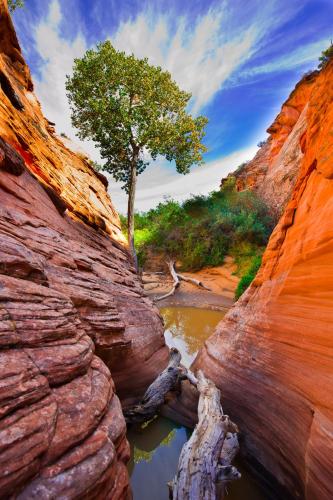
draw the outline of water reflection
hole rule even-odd
[[[182,361],[185,366],[189,367],[203,343],[213,332],[217,324],[223,318],[224,313],[220,311],[205,310],[187,307],[171,307],[169,308],[162,308],[160,311],[164,319],[165,325],[165,334],[166,342],[169,347],[176,347],[182,354]]]
[[[129,469],[134,500],[165,500],[169,499],[167,484],[175,475],[181,450],[184,444],[189,438],[191,431],[165,418],[158,417],[147,425],[140,427],[132,427],[128,433],[128,438],[131,448],[131,458]],[[197,352],[204,342],[213,332],[217,324],[222,318],[223,312],[181,307],[161,309],[166,328],[165,336],[168,347],[176,347],[181,351],[183,364],[189,367]],[[242,479],[233,483],[228,489],[226,500],[263,500],[267,499],[249,475],[242,468],[241,464],[236,465],[242,473]]]
[[[130,429],[128,433],[128,437],[131,448],[131,460],[129,466],[129,471],[131,475],[131,483],[134,496],[134,500],[169,500],[167,484],[174,476],[176,472],[179,457],[182,447],[189,437],[190,431],[183,427],[177,425],[166,418],[158,417],[147,425],[142,428],[138,427]]]

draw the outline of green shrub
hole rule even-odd
[[[255,277],[260,267],[262,259],[260,255],[255,255],[252,259],[250,265],[245,273],[242,275],[237,287],[235,294],[235,298],[238,299],[250,285]]]
[[[214,192],[207,196],[193,196],[182,203],[169,199],[145,213],[136,213],[135,218],[135,244],[141,266],[146,262],[149,255],[158,254],[163,258],[172,257],[180,263],[183,270],[198,270],[204,267],[221,265],[226,255],[233,255],[239,262],[251,259],[262,252],[262,249],[266,244],[273,227],[273,221],[266,206],[254,193],[249,191],[239,192],[235,191],[235,179],[229,178],[220,191]],[[239,276],[243,271],[244,266],[237,265]],[[127,221],[123,217],[122,222],[124,229]]]
[[[17,8],[22,8],[24,5],[24,0],[8,0],[8,7],[10,12],[14,12]]]
[[[319,62],[318,67],[319,69],[323,69],[333,57],[333,44],[331,41],[331,44],[326,50],[322,51],[320,58],[319,56]]]

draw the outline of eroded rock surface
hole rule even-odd
[[[255,191],[267,204],[277,216],[281,215],[292,193],[303,158],[301,143],[307,127],[307,122],[309,99],[318,76],[318,71],[314,71],[303,78],[296,86],[294,90],[282,107],[281,111],[267,131],[269,135],[267,140],[258,151],[254,158],[237,171],[228,176],[236,177],[236,186],[239,191],[250,189]],[[227,180],[222,179],[222,185]]]
[[[43,116],[35,96],[29,71],[22,57],[5,1],[0,1],[0,296],[0,498],[38,498],[123,499],[129,496],[128,477],[126,465],[129,455],[125,425],[118,396],[122,399],[133,400],[139,396],[167,363],[168,354],[164,343],[162,322],[157,310],[145,296],[132,264],[120,227],[118,216],[107,194],[105,178],[94,172],[87,159],[70,151],[55,134],[52,126]]]
[[[208,340],[195,361],[195,367],[203,369],[221,389],[225,412],[231,416],[245,433],[244,447],[254,460],[270,472],[293,498],[305,498],[309,500],[328,500],[333,498],[333,255],[333,61],[328,65],[312,82],[307,104],[299,118],[305,121],[305,130],[299,137],[299,147],[303,154],[295,158],[300,164],[292,195],[281,218],[270,239],[259,273],[251,286],[220,323],[214,335]]]

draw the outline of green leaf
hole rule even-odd
[[[178,173],[187,174],[192,165],[203,163],[203,153],[207,150],[202,143],[207,118],[201,116],[194,118],[186,110],[191,94],[181,90],[172,79],[170,73],[148,63],[147,59],[138,59],[131,55],[115,50],[109,40],[87,51],[83,58],[74,60],[73,76],[67,76],[66,88],[72,112],[72,123],[78,130],[79,138],[93,140],[100,149],[101,157],[106,160],[103,169],[111,173],[116,180],[122,182],[125,190],[129,191],[131,165],[135,159],[137,174],[143,173],[148,163],[143,156],[143,152],[148,153],[154,159],[161,155],[170,161],[175,161]]]

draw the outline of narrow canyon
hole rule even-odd
[[[194,363],[195,368],[203,368],[221,389],[225,408],[237,421],[244,432],[244,446],[254,466],[268,470],[284,488],[284,497],[327,500],[333,497],[333,363],[332,327],[333,323],[333,223],[333,60],[320,72],[316,71],[304,77],[284,104],[280,113],[268,131],[270,135],[253,160],[243,166],[242,171],[235,173],[238,190],[252,188],[266,199],[272,210],[281,217],[270,238],[261,267],[253,283],[220,323],[215,333],[205,344]]]
[[[138,401],[152,381],[168,365],[169,351],[164,338],[164,325],[158,309],[145,292],[122,232],[119,217],[108,194],[108,180],[93,168],[88,158],[55,133],[55,125],[44,117],[9,14],[6,0],[0,0],[0,419],[0,499],[101,499],[124,500],[132,498],[127,465],[130,453],[122,407]],[[264,254],[262,264],[252,284],[228,312],[191,364],[194,371],[200,369],[221,389],[223,408],[242,430],[241,450],[250,469],[266,477],[268,495],[309,500],[330,500],[333,496],[333,292],[333,59],[324,69],[304,75],[268,130],[269,136],[253,159],[232,175],[238,191],[253,190],[267,203],[277,223]],[[176,420],[183,411],[195,412],[194,401],[186,382],[176,408],[164,410]]]

